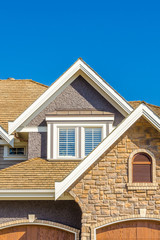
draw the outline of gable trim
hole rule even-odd
[[[101,89],[105,94],[109,96],[109,97],[122,111],[125,116],[129,114],[133,111],[133,109],[126,100],[122,97],[110,86],[92,69],[83,61],[79,58],[67,71],[48,88],[31,106],[27,109],[13,122],[9,122],[9,135],[13,132],[26,121],[31,117],[35,116],[35,112],[42,108],[42,104],[44,108],[46,102],[54,96],[55,97],[68,85],[75,79],[75,76],[79,76],[81,72],[86,74],[90,79],[92,79],[93,83]]]
[[[67,177],[61,182],[55,182],[55,199],[57,199],[70,187],[74,184],[77,179],[85,173],[89,167],[91,167],[94,162],[107,150],[111,147],[113,143],[114,143],[142,116],[148,121],[159,131],[160,131],[160,118],[149,109],[146,105],[142,103],[143,104],[139,105],[137,109],[136,109],[125,119],[120,124],[110,135],[99,144],[97,148],[90,153]]]
[[[12,135],[9,136],[1,126],[0,128],[0,135],[2,138],[4,140],[13,147],[14,145],[14,136]]]

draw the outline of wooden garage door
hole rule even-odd
[[[97,240],[160,240],[160,224],[159,222],[149,221],[126,221],[128,222],[123,222],[116,224],[110,225],[96,230],[96,232]]]
[[[75,240],[75,234],[60,229],[49,227],[37,225],[35,226],[28,225],[26,226],[20,226],[8,228],[4,229],[0,231],[0,240],[53,240]]]

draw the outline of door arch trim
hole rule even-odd
[[[110,218],[108,221],[108,219],[102,222],[98,223],[93,226],[92,225],[91,232],[91,240],[96,240],[96,230],[100,228],[105,227],[110,225],[115,224],[122,222],[134,221],[139,220],[157,221],[160,222],[160,217],[156,215],[147,215],[144,217],[143,217],[140,215],[132,215],[130,216],[126,216],[122,217]]]
[[[79,236],[80,230],[73,228],[69,226],[54,222],[43,220],[36,220],[33,222],[29,222],[29,220],[27,219],[21,219],[19,220],[18,220],[7,222],[0,224],[0,230],[13,227],[21,226],[25,225],[29,225],[33,226],[34,225],[50,227],[59,229],[69,232],[73,233],[75,236],[75,240],[79,240]]]

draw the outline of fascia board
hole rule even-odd
[[[46,117],[46,121],[114,121],[114,116],[92,116],[90,115],[89,117],[85,116],[80,116],[76,117],[66,116],[62,117],[58,116],[52,117],[53,116],[48,116]]]
[[[0,192],[0,199],[51,199],[53,200],[55,195],[55,191],[54,190],[46,189],[19,189],[13,190],[15,189],[1,189]]]
[[[9,135],[13,132],[27,120],[25,119],[27,119],[33,115],[36,110],[40,108],[43,104],[63,86],[70,78],[80,70],[82,71],[92,79],[101,88],[118,104],[125,112],[129,114],[133,109],[121,96],[106,83],[89,67],[82,60],[78,59],[64,74],[51,85],[51,87],[46,90],[32,105],[28,108],[13,122],[9,122],[8,127],[9,125]]]
[[[14,136],[12,135],[8,135],[2,128],[1,126],[0,128],[0,136],[8,143],[13,147],[14,145]]]
[[[55,199],[58,199],[75,181],[83,174],[84,174],[87,169],[108,149],[112,146],[112,144],[116,142],[141,116],[143,116],[153,125],[160,131],[160,120],[146,105],[142,104],[138,107],[138,108],[133,111],[119,126],[105,139],[100,143],[98,147],[94,150],[80,163],[78,167],[73,170],[62,182],[55,182]]]
[[[8,126],[9,130],[9,134],[11,134],[13,132],[28,118],[38,109],[39,109],[44,102],[45,102],[62,87],[64,83],[68,81],[80,68],[79,62],[78,61],[70,68],[58,79],[37,99],[32,105],[28,108],[13,122],[9,122]]]
[[[80,69],[90,78],[106,93],[108,94],[110,98],[114,100],[119,106],[129,114],[133,111],[133,109],[124,98],[123,98],[110,86],[103,80],[89,67],[83,62],[82,62],[80,66]]]

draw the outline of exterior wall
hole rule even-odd
[[[78,205],[75,201],[69,200],[71,201],[46,201],[42,200],[44,201],[0,201],[0,224],[3,223],[14,221],[22,219],[26,219],[28,218],[28,214],[35,214],[37,220],[45,220],[63,224],[72,227],[79,229],[81,228],[81,211]]]
[[[140,213],[140,209],[146,209],[146,214],[149,215],[159,216],[160,212],[160,189],[159,184],[156,190],[147,190],[142,189],[130,190],[127,189],[128,177],[128,160],[131,153],[137,149],[144,149],[148,150],[154,154],[156,161],[156,182],[160,184],[160,133],[151,126],[145,119],[141,118],[115,143],[113,147],[109,149],[81,179],[77,181],[77,183],[70,191],[70,193],[80,205],[82,210],[82,240],[89,240],[91,236],[91,229],[94,224],[98,224],[100,225],[105,221],[112,221],[112,219],[125,217],[133,215],[137,215]]]
[[[70,85],[46,108],[29,123],[28,126],[46,126],[45,115],[46,113],[51,112],[57,110],[98,110],[110,112],[115,114],[115,118],[114,125],[118,125],[123,119],[124,117],[105,99],[86,81],[80,76]],[[46,134],[44,133],[29,133],[28,144],[28,159],[36,157],[47,158],[47,141]]]
[[[114,123],[115,127],[119,123],[121,122],[124,117],[103,97],[86,81],[80,76],[70,85],[46,108],[29,123],[28,126],[44,126],[46,125],[45,118],[45,114],[56,110],[84,110],[82,109],[89,110],[97,110],[110,112],[115,114],[115,121]]]
[[[3,161],[3,156],[4,150],[4,146],[0,146],[0,161]]]
[[[46,159],[47,157],[47,133],[45,132],[41,133],[37,133],[31,132],[28,135],[28,159],[34,158],[36,157],[40,157]]]

